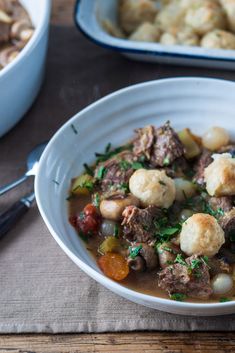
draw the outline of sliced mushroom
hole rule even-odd
[[[7,47],[0,52],[0,66],[4,67],[15,59],[19,53],[20,52],[18,48],[14,46],[11,46]]]
[[[137,256],[133,259],[129,257],[127,261],[129,266],[132,270],[140,272],[144,271],[146,266],[145,267],[145,262],[143,258],[141,256]]]
[[[21,21],[17,21],[12,25],[11,30],[11,38],[14,39],[21,40],[25,42],[27,42],[32,36],[34,32],[34,31],[30,25],[27,20],[19,20]]]

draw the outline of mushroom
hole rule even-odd
[[[17,21],[12,25],[11,30],[11,38],[14,39],[21,40],[25,42],[27,42],[32,36],[34,32],[34,31],[30,25],[27,20],[19,20],[21,21]]]
[[[100,204],[100,210],[102,217],[110,220],[117,221],[121,219],[122,213],[124,211],[125,207],[132,205],[139,206],[139,201],[136,197],[131,194],[130,193],[127,197],[123,198],[118,198],[112,199],[102,200]]]
[[[19,50],[16,46],[9,46],[7,47],[1,51],[0,52],[0,67],[4,67],[16,58],[20,51]]]
[[[163,243],[157,247],[158,256],[159,260],[160,267],[163,269],[167,267],[175,261],[177,254],[181,253],[181,252],[178,246],[170,242],[168,243]]]
[[[140,256],[136,256],[134,259],[129,257],[127,261],[129,266],[132,270],[141,272],[145,270],[145,263],[144,259]]]
[[[145,260],[146,266],[146,267],[148,270],[152,270],[156,268],[158,265],[158,257],[156,253],[155,252],[154,248],[146,244],[141,243],[142,247],[139,253],[141,257]]]

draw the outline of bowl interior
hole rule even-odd
[[[233,123],[235,115],[234,108],[235,84],[221,80],[193,78],[183,78],[181,79],[171,79],[149,82],[131,87],[117,92],[100,100],[79,113],[64,125],[56,134],[50,142],[45,151],[40,162],[39,172],[36,179],[36,195],[39,208],[44,219],[51,232],[64,251],[84,270],[100,282],[107,281],[103,284],[118,288],[122,291],[126,291],[125,288],[104,277],[101,273],[94,260],[89,254],[84,245],[68,222],[67,196],[71,178],[83,172],[83,163],[91,163],[94,159],[94,152],[102,152],[109,141],[115,146],[126,142],[132,135],[135,128],[151,124],[158,126],[169,119],[175,129],[179,130],[189,126],[196,134],[201,134],[210,126],[222,126],[230,132],[231,137],[235,139],[235,127]],[[148,296],[150,301],[156,301],[161,300],[155,297]],[[192,306],[197,304],[188,304]]]

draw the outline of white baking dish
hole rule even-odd
[[[117,5],[117,0],[77,0],[74,15],[75,22],[79,29],[90,39],[97,44],[102,46],[119,52],[127,56],[132,59],[144,61],[172,64],[199,66],[212,68],[235,69],[235,50],[209,49],[198,47],[181,46],[177,45],[164,45],[157,43],[153,43],[139,42],[116,38],[106,33],[101,24],[103,19],[108,19],[113,22],[116,23]]]
[[[0,137],[12,128],[23,116],[30,107],[37,95],[41,86],[44,71],[45,61],[48,39],[48,34],[50,14],[51,2],[50,0],[19,0],[28,12],[35,27],[35,32],[30,40],[15,60],[0,71]]]

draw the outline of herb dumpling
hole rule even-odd
[[[170,27],[176,27],[180,26],[183,22],[184,21],[185,9],[179,6],[179,2],[177,1],[172,1],[164,7],[163,8],[157,15],[155,21],[156,23],[163,32],[169,32]]]
[[[222,196],[226,196],[235,195],[235,159],[228,153],[224,153],[222,154],[215,154],[212,156],[214,160],[204,171],[204,175],[206,186],[207,191],[209,195],[218,197]]]
[[[190,46],[195,46],[199,45],[199,37],[193,30],[190,26],[182,26],[178,27],[171,27],[167,32],[163,33],[161,37],[160,38],[160,42],[163,44],[167,45],[178,44]]]
[[[129,186],[131,193],[139,199],[144,207],[146,207],[150,205],[154,205],[163,208],[169,208],[175,200],[176,190],[174,181],[166,175],[165,171],[153,170],[139,169],[132,175],[129,182]]]
[[[159,40],[160,36],[160,31],[156,25],[146,22],[142,24],[132,33],[132,35],[128,38],[131,40],[135,41],[152,42],[156,42]]]
[[[192,7],[188,8],[185,18],[185,24],[191,26],[195,32],[199,35],[203,35],[212,30],[217,29],[226,29],[227,21],[225,13],[220,4],[213,0],[200,0],[195,3]]]
[[[220,3],[225,11],[226,15],[227,15],[228,25],[230,30],[234,32],[235,32],[235,0],[219,0]]]
[[[224,232],[221,227],[217,221],[213,216],[206,214],[201,213],[197,213],[187,219],[187,221],[183,223],[182,229],[180,235],[180,246],[181,250],[189,256],[194,255],[202,255],[206,256],[211,257],[218,253],[219,250],[224,243],[225,239]]]
[[[208,33],[203,37],[201,42],[201,46],[206,48],[210,48],[215,49],[213,48],[224,49],[235,49],[235,35],[229,32],[222,30],[215,30]]]
[[[157,12],[156,4],[150,0],[119,0],[119,22],[122,29],[128,34],[130,34],[137,29],[139,25],[145,22],[153,22]]]

